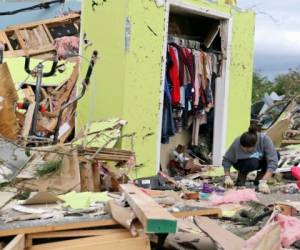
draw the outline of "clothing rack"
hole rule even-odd
[[[168,38],[168,43],[175,43],[180,46],[185,47],[187,47],[193,49],[200,50],[201,44],[200,42],[196,40],[192,40],[177,36],[171,35],[169,35]]]

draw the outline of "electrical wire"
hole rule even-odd
[[[52,0],[54,1],[45,2],[28,7],[15,10],[12,11],[0,12],[0,16],[9,15],[14,15],[23,12],[38,9],[46,9],[50,8],[51,5],[57,3],[65,3],[65,0]]]

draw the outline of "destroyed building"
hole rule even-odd
[[[237,8],[236,1],[174,0],[68,0],[48,1],[4,1],[0,6],[0,130],[0,250],[35,250],[58,249],[62,250],[105,249],[141,250],[190,249],[261,250],[300,249],[299,193],[300,183],[299,97],[278,97],[274,93],[251,110],[251,98],[255,13]],[[224,172],[221,159],[234,138],[246,130],[252,117],[252,122],[271,138],[281,157],[277,167],[269,181],[270,193],[262,193],[255,185],[256,170],[248,174],[244,187],[227,187],[224,183]],[[234,179],[238,174],[234,169],[231,174]]]

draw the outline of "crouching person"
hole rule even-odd
[[[258,191],[265,193],[270,193],[270,190],[267,181],[271,178],[273,173],[277,168],[278,164],[279,156],[275,148],[271,139],[266,135],[257,131],[255,128],[250,127],[248,131],[242,134],[242,135],[235,139],[223,158],[223,165],[225,174],[225,178],[224,182],[225,186],[229,187],[234,185],[233,181],[230,176],[230,169],[232,165],[238,172],[238,177],[236,181],[236,186],[244,186],[245,184],[248,173],[257,170],[257,176],[255,180],[255,185],[258,185]]]

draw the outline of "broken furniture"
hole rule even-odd
[[[48,53],[52,54],[56,50],[54,42],[56,38],[59,38],[65,36],[73,36],[79,34],[80,26],[80,14],[75,13],[65,16],[59,17],[41,21],[37,22],[30,23],[22,25],[17,25],[9,27],[4,30],[0,32],[0,41],[5,45],[4,56],[6,57],[29,56],[34,56],[43,54]],[[53,56],[51,54],[50,59]]]

